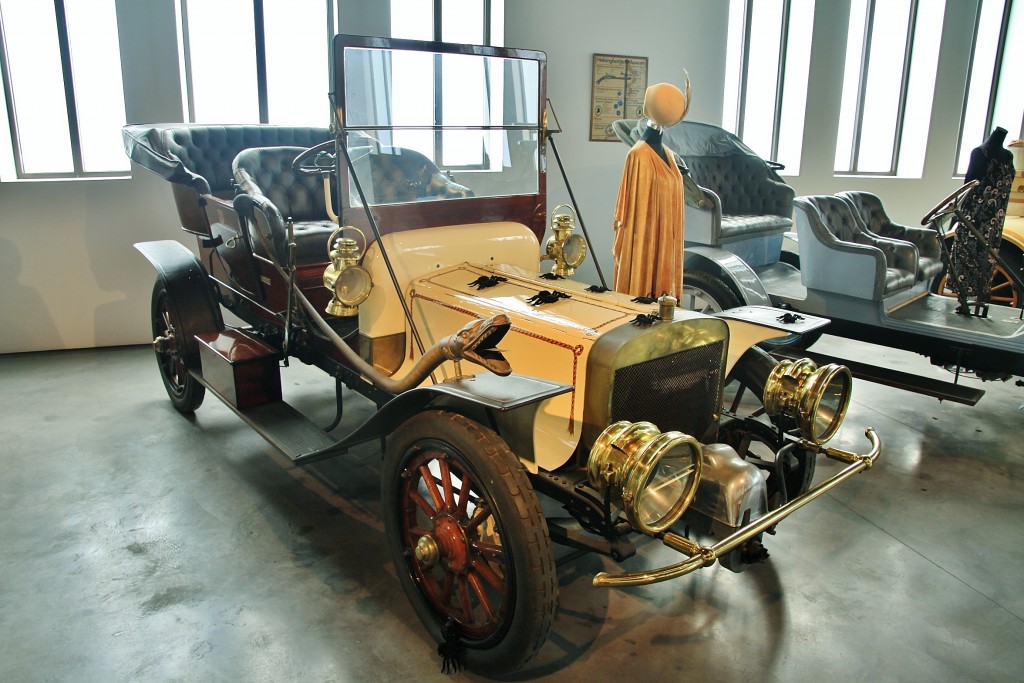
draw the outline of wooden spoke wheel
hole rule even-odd
[[[389,545],[402,585],[421,621],[438,642],[457,640],[461,662],[474,672],[495,675],[511,672],[523,666],[543,644],[554,616],[556,601],[555,568],[547,528],[538,500],[520,463],[498,434],[461,415],[443,411],[425,411],[407,420],[392,434],[385,456],[382,486],[383,509]]]
[[[1023,301],[1024,293],[1018,291],[1008,273],[1000,264],[996,262],[992,282],[990,303],[1000,305],[1012,307],[1020,307]],[[1000,249],[1000,254],[1007,264],[1019,270],[1022,263],[1021,253],[1011,244],[1004,241]],[[956,298],[956,292],[949,286],[947,269],[940,274],[932,284],[932,291],[943,296]],[[951,238],[947,238],[947,244],[951,244]]]

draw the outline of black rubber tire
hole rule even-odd
[[[742,458],[747,459],[755,458],[765,461],[765,455],[772,454],[768,461],[774,461],[774,455],[783,445],[776,430],[769,425],[751,418],[737,419],[729,420],[722,424],[719,430],[719,440],[733,447]],[[797,448],[787,452],[783,467],[783,477],[788,501],[808,490],[814,476],[816,463],[816,454],[804,449]],[[781,504],[776,495],[780,492],[775,476],[770,476],[768,480],[769,505],[773,508]]]
[[[779,260],[798,269],[800,268],[800,257],[797,253],[783,250],[780,254]]]
[[[715,313],[742,305],[740,299],[722,279],[707,272],[688,268],[684,273],[683,297],[680,302],[680,306],[689,310],[693,310],[704,313]]]
[[[382,507],[389,548],[400,582],[416,613],[434,640],[443,643],[445,624],[453,624],[463,647],[458,662],[475,673],[494,677],[512,672],[526,664],[545,642],[557,607],[557,584],[554,560],[545,517],[522,464],[494,431],[454,412],[431,410],[417,414],[400,425],[389,438],[382,471]],[[431,566],[420,561],[413,552],[424,528],[437,543],[440,558]],[[468,475],[470,482],[473,511],[459,510],[463,483]],[[503,599],[485,611],[481,599],[482,578],[490,585],[489,595]],[[438,474],[427,469],[439,502],[426,487],[423,467],[437,462]],[[462,610],[463,594],[471,608],[468,619]],[[493,548],[485,555],[474,543]],[[490,520],[485,524],[472,522],[481,516]],[[476,616],[479,611],[486,621],[480,625]],[[412,494],[427,491],[416,500]],[[489,507],[492,514],[478,512]],[[490,583],[497,577],[500,587]]]
[[[163,281],[158,279],[154,286],[151,307],[151,317],[154,345],[159,371],[165,388],[174,408],[182,414],[192,414],[202,403],[205,397],[205,387],[189,373],[189,370],[198,370],[198,358],[191,358],[184,345],[184,340],[190,332],[183,329],[181,322]]]

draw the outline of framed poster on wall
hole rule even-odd
[[[614,121],[627,118],[640,118],[643,114],[643,99],[647,87],[648,73],[648,58],[605,54],[594,54],[592,68],[592,98],[590,136],[590,141],[618,141],[611,126]]]

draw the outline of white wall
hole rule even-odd
[[[728,3],[717,0],[649,0],[635,5],[617,0],[506,0],[506,45],[544,50],[548,58],[548,93],[564,131],[554,139],[609,287],[612,279],[612,217],[627,147],[620,142],[589,142],[592,54],[600,53],[648,57],[648,83],[667,82],[682,86],[684,68],[689,72],[694,94],[688,119],[719,123],[721,119],[728,10]],[[550,149],[548,157],[548,209],[570,200]],[[599,281],[590,259],[577,275],[592,284]]]
[[[137,168],[129,180],[0,183],[0,353],[143,343],[149,342],[149,298],[154,275],[148,263],[130,246],[137,241],[178,238],[190,246],[193,240],[179,230],[168,184],[152,174]],[[556,141],[607,278],[611,277],[611,218],[626,148],[620,143],[588,141],[591,59],[595,52],[649,57],[649,82],[681,82],[682,68],[689,70],[695,94],[690,119],[720,124],[728,3],[718,0],[651,0],[633,5],[616,0],[506,0],[506,45],[546,50],[549,62],[548,89],[564,129]],[[976,0],[948,0],[937,90],[924,177],[920,180],[835,177],[832,170],[849,0],[818,0],[809,90],[814,105],[809,109],[801,176],[788,179],[800,195],[862,188],[880,194],[898,221],[916,222],[926,209],[960,183],[950,179]],[[181,121],[181,104],[172,0],[117,0],[127,113],[131,122]],[[346,32],[381,35],[388,31],[387,3],[382,0],[344,0],[340,20]],[[569,200],[553,158],[549,160],[549,208]],[[582,279],[597,282],[593,265],[581,269]]]
[[[649,83],[666,81],[681,85],[681,67],[689,70],[695,98],[688,119],[721,125],[728,3],[702,0],[654,1],[629,5],[618,0],[543,2],[539,0],[508,0],[506,44],[545,50],[549,61],[548,93],[554,102],[564,132],[555,139],[607,279],[611,279],[611,219],[626,149],[621,143],[588,142],[591,54],[607,53],[649,57]],[[963,182],[951,178],[977,0],[948,0],[924,173],[921,179],[835,175],[833,170],[845,55],[849,0],[817,0],[801,175],[785,178],[799,194],[831,194],[845,190],[864,190],[879,194],[894,220],[915,226],[929,208]],[[549,157],[549,208],[567,199],[553,159]],[[597,282],[590,264],[581,271],[581,278]],[[922,125],[927,122],[909,122],[905,125]]]

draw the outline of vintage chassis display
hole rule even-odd
[[[816,367],[810,360],[778,362],[757,347],[764,340],[812,330],[827,321],[754,305],[711,316],[676,308],[673,299],[637,300],[571,279],[588,250],[569,207],[555,208],[548,241],[546,200],[547,138],[543,52],[341,35],[334,40],[333,119],[329,130],[255,126],[126,126],[125,147],[131,159],[171,181],[183,229],[197,237],[199,257],[174,240],[136,245],[159,272],[153,295],[154,346],[161,376],[175,408],[190,414],[210,391],[297,464],[344,456],[349,445],[383,439],[382,507],[391,555],[404,590],[450,666],[459,664],[486,675],[501,675],[522,667],[545,642],[558,599],[552,543],[624,560],[636,552],[630,537],[650,535],[681,554],[679,562],[654,571],[596,575],[596,586],[633,586],[671,579],[718,562],[737,573],[766,558],[761,537],[793,512],[874,463],[882,446],[871,428],[866,455],[826,446],[845,416],[853,381],[843,366]],[[280,370],[291,358],[315,365],[337,380],[338,413],[352,391],[372,399],[378,411],[350,434],[316,426],[281,398]],[[416,69],[440,101],[410,99],[391,89],[398,69]],[[818,455],[846,463],[841,472],[812,486]],[[737,388],[763,405],[755,414],[740,414],[740,399],[722,403]],[[469,94],[480,103],[448,109],[444,102]],[[545,517],[539,497],[552,498],[559,515]],[[222,307],[246,323],[226,326]]]

